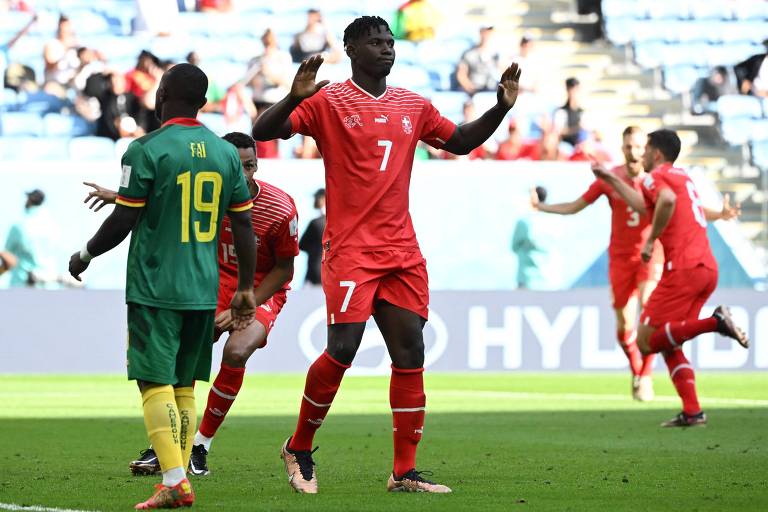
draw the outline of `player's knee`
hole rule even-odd
[[[396,347],[390,351],[391,358],[394,366],[403,369],[407,369],[422,368],[424,364],[424,345],[423,340],[420,339],[405,346]]]
[[[651,353],[650,342],[649,344],[651,332],[643,330],[639,330],[637,337],[637,344],[638,348],[643,355],[647,355]]]
[[[244,368],[253,351],[244,347],[233,347],[233,348],[225,350],[222,356],[222,362],[228,366],[235,368]]]
[[[327,351],[332,358],[341,363],[347,365],[351,364],[356,354],[357,346],[351,343],[336,342],[338,343],[328,344]]]

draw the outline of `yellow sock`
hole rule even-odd
[[[180,441],[180,432],[181,424],[180,415],[176,403],[173,387],[169,385],[162,385],[145,389],[142,393],[144,417],[145,426],[153,449],[157,453],[162,472],[179,467],[186,469],[183,463]]]
[[[194,438],[196,431],[196,419],[195,396],[193,387],[182,387],[178,388],[174,388],[175,394],[175,399],[179,412],[181,420],[180,439],[184,468],[188,468]]]

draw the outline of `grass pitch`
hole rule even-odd
[[[698,381],[701,402],[711,420],[707,428],[661,429],[658,424],[680,410],[666,373],[656,373],[657,401],[642,405],[629,399],[629,377],[623,374],[426,374],[428,412],[418,467],[434,471],[434,479],[455,489],[452,495],[386,494],[385,482],[391,467],[391,421],[388,408],[388,378],[347,377],[316,442],[321,448],[315,455],[321,495],[296,495],[290,490],[278,454],[280,445],[294,427],[303,385],[302,375],[249,375],[236,403],[217,436],[209,456],[210,476],[191,480],[198,495],[196,510],[267,510],[284,511],[409,510],[428,511],[463,510],[612,510],[768,510],[768,375],[762,373],[730,374],[699,372]],[[147,443],[140,410],[140,397],[134,385],[117,376],[0,376],[0,505],[28,505],[85,510],[131,510],[135,503],[149,497],[157,477],[131,477],[127,465]],[[208,387],[202,384],[197,388],[199,410],[203,407]]]

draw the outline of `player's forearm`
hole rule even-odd
[[[91,240],[87,242],[86,248],[91,257],[95,257],[110,251],[118,245],[126,238],[133,228],[141,212],[142,208],[134,208],[118,205],[113,211],[105,220],[97,232]]]
[[[252,129],[252,134],[253,138],[259,141],[265,141],[280,138],[286,138],[290,136],[289,116],[301,101],[294,98],[290,94],[267,109],[258,117]]]
[[[283,261],[279,260],[269,273],[266,275],[254,292],[256,304],[260,305],[264,303],[284,286],[291,278],[293,274],[293,257],[289,260]]]
[[[722,210],[716,210],[704,207],[706,208],[703,208],[706,220],[710,222],[722,219],[723,218],[723,214]]]
[[[643,215],[647,215],[647,211],[642,195],[622,180],[613,175],[610,176],[603,179],[612,186],[632,209]]]
[[[230,218],[235,250],[238,262],[238,291],[252,290],[254,282],[254,275],[256,263],[256,245],[253,233],[250,210],[243,212],[229,212]]]
[[[651,231],[648,239],[654,241],[659,238],[667,226],[674,212],[675,206],[675,201],[665,198],[663,198],[658,201],[654,210]]]
[[[464,155],[483,144],[496,130],[510,109],[502,105],[497,103],[476,120],[458,126],[455,132],[442,149],[450,152],[456,154]]]
[[[580,211],[584,207],[579,205],[577,201],[571,201],[573,202],[552,204],[541,203],[537,205],[537,209],[543,212],[564,215],[569,215],[574,214]]]

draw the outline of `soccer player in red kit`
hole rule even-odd
[[[204,415],[194,439],[188,472],[197,475],[208,475],[207,457],[213,437],[224,420],[242,385],[247,361],[256,350],[266,345],[268,336],[286,300],[286,293],[293,276],[294,257],[299,253],[297,231],[297,212],[293,199],[282,190],[266,182],[255,179],[258,163],[254,139],[245,133],[232,132],[222,138],[237,148],[253,201],[252,223],[257,245],[257,259],[254,279],[256,304],[255,319],[243,330],[234,330],[229,304],[237,287],[237,265],[231,229],[228,218],[223,219],[218,250],[219,276],[218,302],[215,318],[214,341],[226,331],[230,332],[223,351],[220,370],[210,389]],[[160,470],[156,453],[150,448],[141,452],[140,458],[131,462],[129,466],[133,474],[154,474]],[[94,188],[85,199],[98,209],[105,204],[114,202],[117,193],[94,184],[87,183]]]
[[[609,278],[617,324],[617,339],[629,361],[632,378],[632,395],[636,400],[649,401],[654,397],[651,375],[655,354],[642,355],[635,341],[635,326],[638,304],[644,305],[659,280],[663,264],[663,254],[660,243],[656,243],[650,262],[641,261],[640,251],[650,232],[650,220],[631,208],[619,193],[602,180],[596,179],[583,195],[571,202],[555,204],[540,203],[535,193],[531,195],[532,206],[539,211],[565,215],[575,214],[596,201],[602,195],[606,196],[612,211],[612,223],[609,250]],[[625,159],[625,164],[614,167],[610,172],[639,192],[644,173],[642,158],[645,142],[645,136],[641,129],[635,126],[629,126],[624,130],[622,148]]]
[[[649,133],[643,157],[643,165],[648,174],[643,180],[640,193],[613,174],[598,165],[593,166],[594,173],[618,191],[630,206],[641,215],[652,215],[651,233],[640,252],[644,261],[650,261],[656,239],[660,240],[665,254],[664,270],[658,285],[650,297],[641,315],[641,324],[638,329],[637,344],[643,354],[662,353],[674,385],[683,402],[683,411],[670,420],[661,424],[665,427],[685,427],[706,424],[707,419],[699,404],[696,391],[694,370],[682,351],[683,343],[703,333],[716,332],[734,339],[744,347],[748,348],[748,340],[744,332],[735,325],[727,307],[718,305],[711,317],[699,319],[701,309],[716,288],[718,275],[717,264],[710,247],[706,232],[707,221],[732,218],[738,215],[738,207],[721,211],[704,208],[693,182],[685,171],[673,166],[682,146],[675,131],[663,129]]]
[[[466,154],[483,143],[494,131],[514,104],[518,93],[519,69],[514,63],[502,73],[497,93],[497,103],[478,119],[458,127],[442,116],[427,100],[405,89],[385,85],[395,58],[394,40],[385,19],[365,15],[353,21],[344,31],[344,46],[352,67],[352,78],[342,83],[315,82],[317,71],[323,60],[318,54],[301,63],[288,96],[260,115],[253,128],[254,139],[289,138],[294,132],[314,137],[324,160],[327,201],[327,222],[323,240],[322,282],[327,306],[328,340],[326,351],[309,367],[296,431],[284,444],[281,451],[292,487],[298,492],[317,493],[317,483],[311,449],[314,435],[328,412],[346,369],[350,367],[363,336],[366,321],[372,314],[385,340],[391,360],[390,403],[393,415],[394,466],[387,485],[389,491],[451,492],[448,487],[427,481],[416,468],[416,449],[423,431],[426,401],[423,384],[424,345],[422,331],[428,316],[428,288],[426,263],[419,249],[409,213],[409,186],[415,147],[420,140],[453,153]]]

